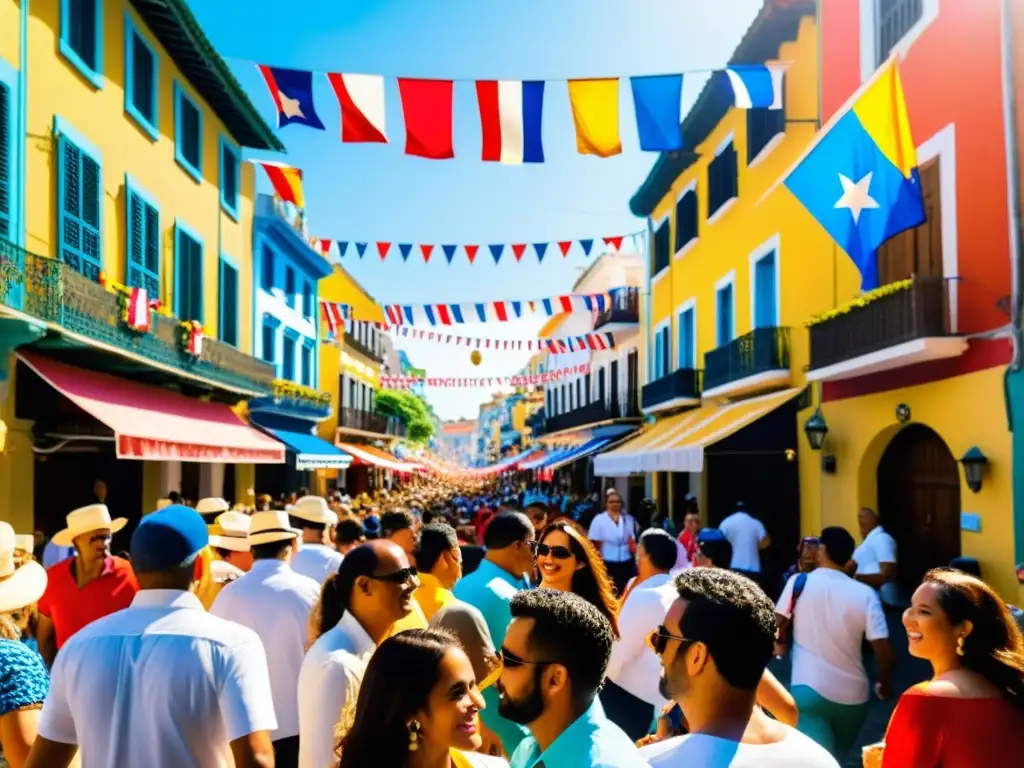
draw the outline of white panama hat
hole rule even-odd
[[[210,526],[209,545],[216,548],[239,552],[248,552],[252,548],[249,541],[250,521],[249,516],[243,513],[230,511],[220,515],[214,525]]]
[[[103,504],[92,504],[72,511],[66,517],[66,528],[54,534],[51,540],[54,545],[65,547],[73,546],[73,540],[83,534],[93,531],[107,529],[113,534],[124,528],[128,521],[123,517],[111,519],[107,506]]]
[[[16,546],[16,535],[13,528],[7,522],[0,522],[0,613],[6,613],[17,610],[38,601],[45,591],[47,584],[47,573],[41,565],[33,560],[16,567],[14,555]]]
[[[199,500],[195,508],[196,512],[203,516],[230,511],[230,505],[222,498],[208,497]]]
[[[288,514],[293,517],[316,524],[328,526],[336,524],[338,520],[337,514],[330,509],[325,498],[318,496],[305,496],[300,498],[288,508]]]
[[[249,538],[249,545],[253,546],[292,539],[301,535],[302,531],[291,527],[287,511],[274,510],[254,513],[250,519]]]

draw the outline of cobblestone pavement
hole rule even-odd
[[[855,749],[844,760],[839,761],[844,768],[862,768],[861,747],[879,741],[883,736],[892,712],[900,694],[913,685],[930,677],[930,667],[926,662],[910,657],[906,635],[901,622],[900,613],[887,614],[891,642],[896,656],[893,678],[893,697],[888,701],[881,701],[873,696],[868,706],[868,714]],[[789,685],[790,673],[789,658],[773,661],[770,668],[785,684]],[[868,657],[866,664],[873,688],[876,678],[876,666],[873,657]]]

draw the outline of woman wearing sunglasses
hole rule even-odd
[[[387,639],[376,650],[368,663],[351,724],[339,741],[340,768],[496,768],[509,765],[504,759],[477,753],[482,743],[478,714],[484,705],[471,662],[453,635],[441,630],[427,629],[407,631]]]
[[[619,610],[619,603],[615,596],[613,582],[596,548],[575,524],[566,520],[560,520],[547,526],[541,534],[536,550],[536,560],[540,583],[540,587],[577,594],[595,605],[610,622],[615,639],[619,637],[617,618]]]

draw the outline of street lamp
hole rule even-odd
[[[982,476],[988,464],[988,459],[976,445],[967,450],[960,460],[964,473],[966,483],[972,492],[978,493],[982,486]]]
[[[805,423],[804,430],[812,450],[820,451],[822,448],[829,429],[819,406],[811,416]]]

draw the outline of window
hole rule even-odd
[[[101,269],[101,212],[102,208],[101,171],[100,162],[58,130],[59,139],[58,144],[59,159],[58,177],[61,181],[58,190],[58,235],[61,251],[61,259],[70,266],[90,279],[98,281]]]
[[[654,338],[655,342],[655,353],[653,379],[656,380],[666,376],[670,370],[670,329],[667,323],[655,332]]]
[[[303,344],[301,350],[301,384],[305,386],[313,386],[313,346],[311,341],[307,340]]]
[[[944,276],[944,266],[942,232],[942,221],[940,159],[936,158],[921,164],[919,171],[920,184],[927,220],[917,227],[900,233],[883,243],[878,251],[877,260],[880,286],[914,276],[936,278]]]
[[[126,178],[126,242],[127,252],[126,263],[127,267],[126,284],[133,287],[145,288],[149,299],[160,299],[160,242],[161,238],[158,209],[130,178]]]
[[[747,124],[747,160],[748,164],[757,158],[761,152],[776,136],[784,133],[786,117],[785,102],[785,91],[783,90],[782,101],[783,109],[755,108],[747,110],[746,118]]]
[[[677,354],[677,369],[696,369],[695,316],[695,306],[692,304],[679,312],[677,319],[677,341],[678,345]]]
[[[734,144],[731,140],[708,165],[708,216],[712,216],[724,205],[732,199],[738,196],[738,176],[737,155]]]
[[[271,363],[275,363],[275,342],[277,323],[269,316],[265,315],[263,320],[262,331],[262,359],[267,362]]]
[[[270,292],[274,285],[274,252],[268,245],[264,244],[261,250],[261,286],[264,291]]]
[[[303,316],[308,319],[312,319],[315,317],[314,310],[313,291],[311,283],[305,282],[303,286]]]
[[[675,247],[676,253],[698,237],[698,200],[695,186],[680,197],[676,205],[676,230]]]
[[[125,110],[151,138],[157,139],[159,135],[157,125],[158,83],[157,74],[158,70],[156,53],[133,23],[126,10],[125,17]]]
[[[591,374],[587,373],[585,376],[584,386],[584,390],[586,394],[586,402],[591,402],[592,398],[592,383]]]
[[[283,338],[282,355],[282,378],[289,381],[295,381],[296,337],[291,333],[286,331]]]
[[[238,269],[222,257],[220,261],[220,290],[219,313],[219,338],[226,343],[234,346],[238,345]]]
[[[546,411],[548,416],[553,415],[554,413],[553,398],[553,394],[552,390],[548,389],[545,393],[546,404]]]
[[[238,148],[229,142],[225,137],[221,136],[220,141],[220,199],[222,208],[233,218],[238,219],[238,199],[240,184],[240,154]]]
[[[61,0],[60,52],[95,88],[103,87],[102,72],[102,12],[103,0]]]
[[[175,157],[178,163],[197,181],[202,181],[202,114],[196,102],[190,98],[180,84],[175,83],[175,120],[176,138]]]
[[[879,66],[887,60],[892,50],[907,34],[916,23],[922,19],[926,0],[875,0],[876,66]]]
[[[577,378],[576,383],[576,398],[577,406],[581,407],[586,404],[583,399],[583,395],[582,380]]]
[[[658,274],[664,269],[668,267],[670,258],[670,236],[669,221],[667,217],[655,231],[653,242],[653,263],[651,272],[652,276]]]
[[[760,328],[777,327],[778,321],[776,266],[776,253],[773,249],[756,260],[754,264],[753,284],[754,284],[753,308],[754,328]]]
[[[734,284],[730,281],[719,287],[716,292],[716,343],[718,347],[725,346],[733,340],[734,334]]]
[[[295,274],[294,269],[290,266],[286,266],[285,273],[285,299],[288,306],[294,308],[295,304],[295,293],[296,289],[295,282]]]
[[[176,285],[174,306],[176,315],[183,320],[203,321],[203,247],[199,238],[185,229],[182,225],[178,223],[176,233]]]
[[[12,232],[13,204],[12,185],[13,167],[13,102],[11,89],[4,83],[0,82],[0,239],[15,240]]]

